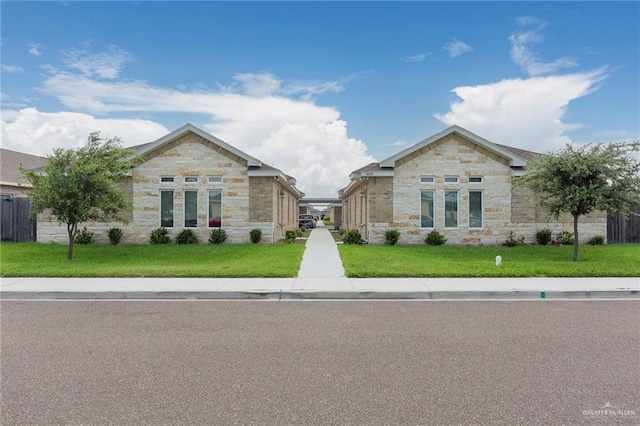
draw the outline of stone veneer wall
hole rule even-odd
[[[343,204],[342,211],[342,225],[341,229],[345,230],[356,229],[361,233],[364,239],[367,239],[367,228],[366,224],[368,221],[367,217],[368,213],[367,203],[369,180],[361,180],[355,185],[342,195]],[[365,197],[360,196],[363,189],[365,192]]]
[[[169,229],[169,233],[173,238],[184,229],[184,190],[198,190],[198,228],[191,228],[198,236],[201,243],[207,243],[211,229],[208,225],[208,189],[222,189],[222,227],[227,233],[229,243],[248,243],[250,229],[258,228],[263,229],[263,242],[273,242],[274,224],[268,213],[259,212],[259,217],[250,217],[250,179],[247,174],[247,166],[244,160],[193,133],[189,133],[153,152],[145,162],[133,169],[131,181],[131,196],[133,200],[134,208],[129,225],[117,222],[101,223],[84,223],[80,225],[94,232],[94,240],[99,243],[108,243],[107,230],[115,225],[123,230],[122,243],[148,243],[151,231],[160,227],[159,207],[161,190],[174,190],[174,227]],[[38,217],[38,242],[68,242],[66,227],[58,224],[44,213]],[[208,183],[207,176],[222,176],[222,183]],[[184,183],[184,176],[198,176],[198,183]],[[160,181],[160,176],[174,176],[174,183],[164,183]]]
[[[384,232],[388,229],[398,229],[401,234],[399,242],[406,244],[421,244],[432,229],[436,229],[448,239],[447,244],[476,245],[491,245],[502,244],[512,231],[516,237],[524,236],[527,243],[535,243],[535,233],[542,228],[551,228],[554,233],[564,230],[572,231],[572,216],[566,216],[558,221],[548,220],[541,209],[535,207],[532,197],[517,191],[511,196],[512,173],[507,160],[455,133],[433,143],[403,158],[396,163],[393,180],[393,220],[383,220],[388,213],[383,208],[389,197],[389,191],[377,191],[375,200],[371,199],[371,217],[369,233],[369,243],[378,244],[384,243]],[[483,229],[468,229],[468,199],[470,190],[483,190]],[[580,240],[584,242],[596,234],[606,236],[606,214],[598,213],[580,220]],[[420,193],[422,189],[435,191],[434,213],[435,217],[435,228],[420,228]],[[458,190],[458,228],[444,228],[444,190]],[[435,184],[420,184],[420,176],[434,176]],[[444,183],[444,176],[458,176],[459,183]],[[483,176],[482,184],[469,183],[469,176]],[[371,197],[375,193],[369,189]]]

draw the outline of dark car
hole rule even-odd
[[[299,216],[299,227],[302,228],[315,228],[316,226],[315,221],[313,215],[303,214]]]

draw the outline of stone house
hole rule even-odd
[[[423,243],[428,232],[436,230],[445,236],[448,244],[491,245],[502,244],[512,232],[515,238],[524,237],[527,243],[535,243],[535,234],[540,229],[549,228],[555,233],[565,230],[573,232],[573,221],[570,215],[551,220],[536,204],[532,194],[522,187],[513,189],[512,184],[525,170],[528,162],[536,153],[490,142],[458,126],[452,126],[378,163],[372,163],[351,173],[350,184],[339,192],[343,207],[342,211],[343,229],[358,229],[366,240],[374,244],[384,243],[385,230],[396,229],[402,233],[398,242],[408,244]],[[607,236],[606,212],[598,212],[580,219],[580,239],[585,241],[596,235]]]
[[[95,242],[108,242],[107,230],[116,226],[123,230],[123,243],[148,243],[152,231],[160,227],[166,227],[173,238],[184,229],[192,229],[202,243],[206,243],[212,229],[223,228],[227,234],[227,243],[248,243],[251,229],[262,229],[263,242],[275,242],[283,238],[286,230],[297,228],[299,203],[304,194],[295,187],[295,179],[207,133],[191,124],[187,124],[153,142],[131,148],[143,159],[122,182],[133,205],[133,211],[122,214],[129,223],[114,222],[110,223],[95,222],[79,224],[93,232]],[[68,242],[66,227],[44,213],[38,216],[38,242]]]

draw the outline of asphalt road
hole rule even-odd
[[[329,302],[224,301],[2,301],[0,305],[1,397],[1,424],[128,424],[367,424],[536,424],[640,424],[640,301],[496,301],[474,302],[393,301]]]

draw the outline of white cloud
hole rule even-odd
[[[25,70],[21,67],[16,65],[4,65],[3,63],[2,68],[2,70],[9,73],[21,73]]]
[[[403,61],[411,63],[421,62],[425,60],[427,56],[426,54],[416,54],[418,55],[413,55],[404,57],[403,60]]]
[[[257,158],[295,177],[298,182],[297,187],[308,195],[333,197],[337,196],[337,190],[347,185],[349,174],[354,170],[374,161],[363,142],[348,136],[346,123],[335,108],[316,105],[310,98],[317,94],[344,90],[348,82],[361,77],[363,73],[350,75],[334,81],[282,81],[270,73],[236,74],[232,85],[215,90],[203,88],[192,90],[166,88],[152,85],[143,81],[117,79],[123,61],[110,73],[103,72],[101,54],[88,57],[74,53],[65,55],[65,65],[80,72],[58,71],[52,68],[40,88],[41,93],[57,98],[63,105],[72,110],[93,114],[169,112],[194,115],[198,125],[215,136]],[[153,122],[138,120],[100,119],[90,115],[71,112],[43,113],[33,109],[25,109],[18,112],[11,122],[3,126],[3,139],[19,150],[36,153],[49,152],[54,146],[71,146],[83,142],[91,131],[98,130],[122,137],[127,142],[143,143],[151,141],[172,130]]]
[[[42,112],[33,107],[19,110],[2,110],[2,147],[31,154],[44,156],[52,154],[54,148],[76,148],[85,144],[90,133],[96,131],[100,131],[102,137],[120,137],[126,147],[152,141],[166,134],[168,130],[161,125],[152,121],[131,119],[107,119],[97,118],[87,114],[72,112],[60,112],[52,113]]]
[[[568,105],[571,101],[592,93],[607,76],[606,69],[602,68],[596,71],[557,76],[538,77],[526,79],[509,79],[485,85],[456,87],[453,91],[461,100],[450,105],[450,111],[444,114],[435,114],[435,118],[448,125],[457,124],[494,142],[539,152],[561,149],[570,140],[565,136],[566,131],[579,128],[579,124],[563,123],[562,119]]]
[[[473,48],[465,43],[454,38],[452,42],[446,43],[443,47],[443,49],[447,50],[449,54],[449,57],[454,58],[459,56],[465,53],[473,51]]]
[[[547,74],[554,73],[561,69],[573,67],[578,65],[575,59],[568,57],[560,58],[550,62],[541,62],[538,58],[537,54],[532,50],[531,46],[542,41],[541,31],[547,27],[547,23],[543,22],[536,18],[532,17],[518,17],[515,22],[522,27],[534,27],[527,30],[516,32],[510,36],[511,47],[511,59],[525,71],[529,76],[537,76]]]
[[[233,76],[234,83],[230,86],[224,89],[229,92],[233,92],[239,89],[241,93],[250,96],[260,97],[271,96],[298,96],[302,99],[308,100],[317,95],[330,92],[337,93],[345,90],[348,83],[367,74],[368,73],[354,73],[333,81],[283,80],[276,78],[272,73],[240,73]]]
[[[127,52],[114,45],[107,46],[106,50],[102,52],[94,54],[90,54],[88,50],[90,46],[90,42],[86,42],[83,49],[70,48],[63,51],[63,62],[69,69],[77,69],[84,75],[88,77],[96,77],[104,79],[116,79],[125,64],[132,61],[133,57]]]
[[[28,46],[29,49],[28,50],[31,55],[36,56],[41,56],[42,54],[42,49],[41,44],[35,43],[30,43]]]

